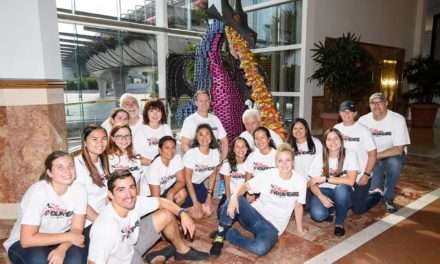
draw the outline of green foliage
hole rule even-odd
[[[428,104],[433,103],[433,98],[440,96],[440,62],[429,57],[417,57],[406,63],[403,75],[407,80],[409,84],[413,84],[414,85],[405,95],[407,98],[415,100],[416,103],[426,103]]]
[[[355,100],[360,99],[368,90],[372,83],[371,73],[367,69],[368,65],[372,62],[370,55],[361,46],[359,42],[360,38],[352,33],[347,33],[338,38],[333,41],[327,41],[325,44],[321,42],[315,43],[312,58],[319,66],[317,70],[310,76],[309,81],[316,80],[318,84],[329,88],[331,94],[330,103],[336,106],[340,101],[348,99]]]
[[[86,90],[98,90],[98,86],[97,82],[95,78],[88,77],[83,79],[82,78],[79,82],[78,80],[73,81],[69,81],[71,80],[66,81],[65,90],[71,91]]]

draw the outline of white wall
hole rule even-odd
[[[324,41],[326,37],[338,37],[347,32],[359,34],[362,42],[404,48],[406,60],[418,54],[413,54],[419,52],[413,47],[420,41],[420,37],[415,39],[416,26],[421,27],[423,23],[417,23],[417,16],[418,8],[420,9],[419,1],[426,1],[424,0],[308,0],[308,8],[307,12],[308,18],[306,49],[313,49],[313,43],[320,41]],[[306,70],[306,77],[310,76],[316,68],[316,66],[311,58],[311,53],[309,50],[305,60]],[[322,88],[315,85],[314,83],[306,82],[306,89],[313,89],[313,96],[319,96],[323,94]]]
[[[60,58],[55,0],[0,0],[0,33],[1,37],[0,46],[0,78],[13,79],[62,79],[61,58]]]

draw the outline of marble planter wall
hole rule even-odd
[[[55,150],[67,150],[67,134],[64,111],[63,86],[63,81],[43,80],[0,80],[0,197],[0,203],[15,203],[19,201],[26,189],[38,179],[44,167],[44,160],[49,153]]]

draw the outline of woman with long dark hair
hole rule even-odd
[[[306,120],[301,118],[297,118],[291,125],[290,129],[290,133],[288,138],[288,142],[292,147],[294,151],[295,155],[295,171],[303,175],[308,179],[312,176],[319,176],[321,171],[320,166],[312,166],[312,164],[322,164],[322,145],[319,139],[312,136],[310,130],[309,126]],[[310,169],[316,167],[320,168],[314,172]]]
[[[345,150],[344,147],[342,134],[336,128],[330,128],[323,134],[323,141],[325,145],[323,152],[323,165],[321,166],[321,174],[318,176],[312,176],[309,182],[310,189],[313,194],[310,200],[310,214],[313,220],[320,222],[329,219],[330,214],[334,211],[336,216],[335,223],[335,229],[334,234],[337,236],[342,236],[345,234],[344,221],[352,202],[352,196],[353,188],[359,168],[357,160],[356,154]],[[320,168],[314,168],[315,171]]]
[[[191,207],[189,210],[190,215],[195,218],[201,218],[205,216],[209,216],[213,211],[212,197],[218,171],[218,166],[220,163],[220,154],[218,150],[218,146],[211,126],[207,124],[200,124],[197,128],[195,138],[191,149],[186,152],[183,159],[185,169],[184,170],[188,194],[187,198],[182,207],[186,208]],[[204,183],[209,178],[207,190]]]

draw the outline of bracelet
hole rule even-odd
[[[371,173],[365,172],[362,174],[369,176],[367,177],[371,177]]]
[[[177,211],[176,216],[180,219],[181,218],[181,214],[185,212],[185,209],[183,208],[181,208]]]

